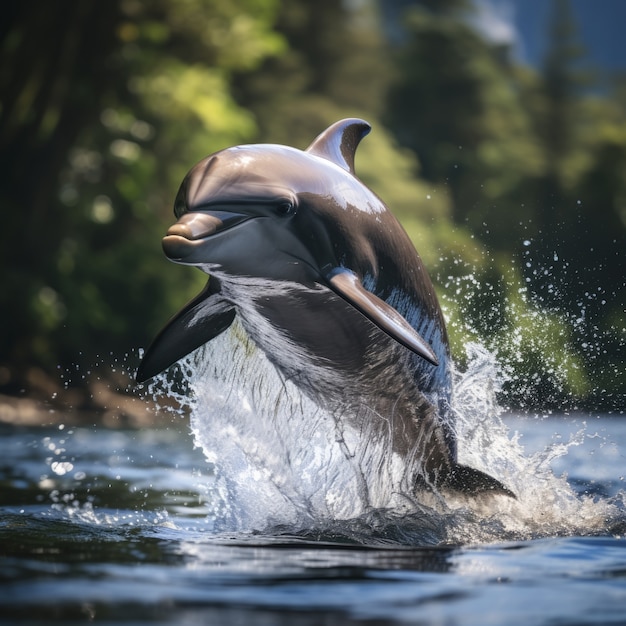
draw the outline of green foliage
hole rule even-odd
[[[425,11],[413,11],[407,24],[409,41],[399,56],[400,74],[390,93],[390,107],[386,119],[400,141],[419,156],[424,177],[439,184],[448,183],[453,201],[452,209],[456,222],[465,223],[492,246],[519,230],[519,222],[529,218],[521,192],[525,181],[540,176],[545,162],[527,112],[522,108],[513,68],[465,22],[454,16],[441,16]]]
[[[0,111],[0,159],[5,177],[0,191],[8,217],[2,238],[3,289],[1,307],[6,312],[0,344],[5,373],[8,365],[17,384],[27,369],[36,364],[49,370],[91,360],[100,352],[123,353],[146,344],[159,327],[206,280],[199,274],[166,263],[158,243],[172,219],[173,199],[181,179],[194,162],[214,150],[252,138],[257,129],[252,115],[233,101],[229,76],[235,71],[250,70],[265,58],[284,49],[283,39],[271,29],[277,3],[273,0],[157,0],[146,3],[119,0],[105,3],[68,2],[60,12],[50,4],[29,0],[8,14],[1,53],[3,101]]]
[[[448,319],[454,355],[463,362],[466,341],[476,340],[497,351],[508,370],[507,399],[518,406],[589,403],[623,407],[626,250],[626,85],[616,80],[612,91],[593,91],[566,0],[554,0],[555,18],[544,66],[538,71],[513,64],[505,49],[493,46],[473,30],[466,18],[472,6],[468,0],[349,2],[338,0],[113,0],[105,2],[26,0],[7,9],[0,35],[0,199],[4,208],[0,250],[3,326],[0,336],[0,384],[20,383],[29,367],[56,368],[94,360],[94,354],[124,353],[146,345],[163,321],[206,281],[204,274],[166,262],[159,241],[172,220],[172,205],[180,181],[193,164],[211,152],[236,143],[267,141],[304,147],[328,124],[344,116],[362,116],[374,126],[357,153],[356,171],[401,220],[434,277]],[[396,31],[383,27],[382,15],[413,5]]]
[[[459,280],[472,287],[465,295],[457,292],[448,306],[454,345],[462,349],[463,318],[472,330],[468,333],[495,348],[516,373],[510,380],[527,382],[509,393],[516,403],[528,404],[533,397],[540,404],[563,401],[571,394],[571,403],[599,396],[593,389],[605,389],[605,406],[624,407],[623,363],[625,344],[614,331],[626,327],[626,237],[623,207],[623,183],[626,164],[623,159],[624,101],[589,91],[591,74],[581,65],[582,52],[567,0],[555,0],[549,45],[544,66],[539,73],[512,65],[505,52],[477,36],[454,6],[446,11],[414,9],[406,24],[406,42],[398,52],[399,71],[390,92],[387,122],[399,140],[419,157],[423,176],[433,184],[449,186],[453,221],[467,228],[486,246],[508,262],[469,265],[465,279],[446,268],[437,270],[449,287]],[[618,359],[622,360],[622,374],[616,377]],[[524,298],[518,299],[516,289],[523,289]]]

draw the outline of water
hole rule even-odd
[[[552,522],[539,522],[526,537],[513,538],[501,519],[466,520],[466,534],[483,524],[492,541],[481,543],[468,538],[462,543],[429,543],[415,519],[392,519],[352,520],[315,530],[284,526],[270,531],[216,530],[218,490],[212,466],[194,443],[182,419],[158,430],[113,430],[102,428],[0,428],[1,501],[0,516],[0,624],[78,623],[157,624],[453,624],[623,624],[626,613],[626,548],[623,497],[626,444],[626,420],[612,417],[553,416],[547,419],[507,416],[504,421],[510,433],[522,433],[525,452],[537,467],[552,458],[554,485],[570,491],[581,519],[572,519],[569,533],[558,513],[552,510]],[[448,522],[457,528],[468,515],[449,513]],[[543,517],[552,505],[546,505],[537,514]]]
[[[455,408],[459,415],[460,460],[495,475],[517,494],[517,500],[502,497],[478,501],[417,499],[399,491],[402,469],[378,442],[364,443],[345,423],[319,411],[286,382],[278,380],[264,357],[252,348],[236,326],[175,371],[174,380],[160,378],[149,391],[187,403],[189,419],[172,414],[168,427],[127,430],[59,425],[43,427],[0,426],[0,624],[80,623],[121,624],[472,624],[622,624],[626,618],[626,461],[626,419],[620,417],[553,415],[547,418],[502,415],[494,398],[499,385],[498,370],[490,354],[479,346],[468,346],[469,369],[456,377]]]
[[[0,624],[287,624],[297,626],[319,624],[623,624],[626,617],[626,418],[614,416],[554,415],[546,418],[504,415],[495,399],[503,381],[493,355],[479,345],[468,344],[468,368],[454,378],[460,461],[492,474],[514,491],[518,498],[444,499],[434,495],[418,499],[402,490],[403,467],[384,444],[367,432],[354,432],[348,421],[322,412],[282,379],[237,326],[194,354],[168,377],[160,377],[143,393],[156,395],[159,427],[136,429],[76,426],[72,415],[43,427],[0,426]],[[174,398],[182,409],[167,412]]]

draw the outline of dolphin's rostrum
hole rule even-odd
[[[236,146],[213,154],[196,165],[184,179],[175,202],[176,221],[163,240],[164,253],[174,262],[195,265],[211,276],[205,289],[170,321],[147,350],[137,373],[137,381],[147,380],[227,329],[237,315],[248,334],[282,375],[294,383],[321,407],[359,420],[364,413],[389,431],[393,451],[402,456],[411,468],[414,488],[431,488],[475,494],[486,492],[513,495],[502,483],[480,471],[458,464],[450,401],[451,387],[450,356],[444,320],[430,279],[406,232],[380,199],[355,176],[353,159],[359,142],[371,130],[368,123],[359,119],[344,119],[328,127],[305,151],[274,144]]]

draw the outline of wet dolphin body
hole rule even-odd
[[[477,470],[458,464],[450,406],[451,380],[448,342],[443,318],[430,278],[406,233],[381,200],[354,176],[354,155],[359,142],[370,130],[369,124],[360,119],[346,119],[329,126],[305,151],[279,145],[243,145],[217,152],[197,164],[184,179],[176,199],[174,212],[178,220],[163,239],[164,252],[172,261],[197,266],[211,276],[205,289],[170,321],[148,349],[137,372],[137,381],[147,380],[227,329],[238,315],[245,330],[277,369],[312,399],[335,414],[348,415],[358,429],[362,420],[378,420],[389,436],[394,451],[404,458],[414,484],[475,494],[486,492],[514,495],[497,480]]]

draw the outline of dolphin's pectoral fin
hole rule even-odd
[[[392,307],[384,301],[365,289],[358,278],[353,272],[345,270],[334,270],[327,277],[330,287],[369,319],[379,328],[401,344],[434,365],[439,365],[437,357],[430,346],[404,318]]]
[[[491,476],[483,472],[467,466],[455,464],[445,478],[441,486],[445,489],[449,489],[455,491],[474,496],[482,494],[503,495],[516,499],[516,495],[499,481]]]
[[[172,318],[156,337],[146,352],[139,366],[136,376],[137,382],[142,382],[156,375],[180,359],[226,330],[233,322],[236,312],[232,305],[219,296],[219,284],[215,278],[211,278],[203,291]]]
[[[354,175],[354,158],[356,150],[362,138],[370,132],[371,128],[370,124],[360,118],[348,118],[334,123],[317,137],[305,151],[326,159],[338,165]]]

